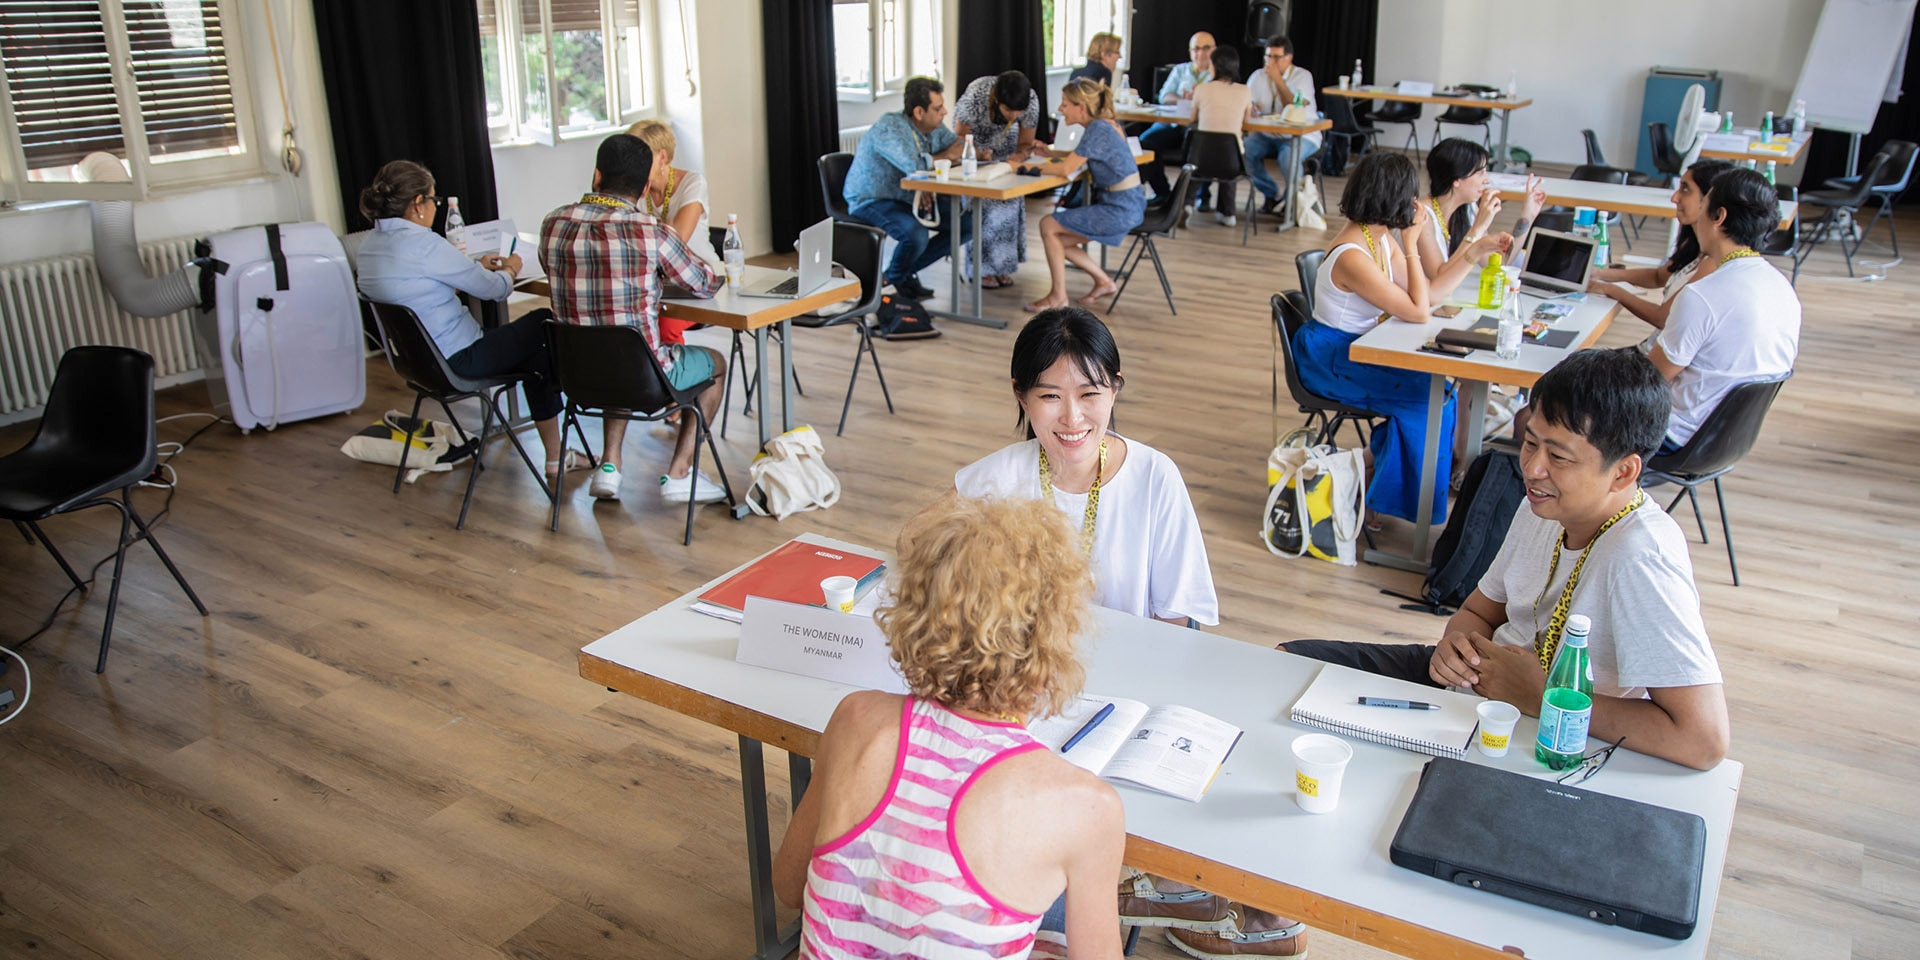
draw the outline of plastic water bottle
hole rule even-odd
[[[1510,71],[1508,82],[1505,89],[1505,96],[1509,99],[1517,99],[1517,71]]]
[[[722,252],[727,280],[730,286],[740,286],[744,275],[744,250],[737,227],[737,214],[729,214],[723,242]]]
[[[1593,261],[1595,269],[1606,269],[1610,262],[1610,245],[1606,216],[1596,216],[1593,235],[1595,242]]]
[[[978,161],[973,134],[969,133],[966,137],[961,156],[961,164],[963,177],[970,180],[975,177],[978,167]]]
[[[1760,139],[1764,142],[1771,141],[1773,136],[1775,123],[1773,111],[1769,110],[1764,113],[1760,128]]]
[[[1769,159],[1764,172],[1764,176],[1769,184],[1777,184],[1777,162]]]
[[[445,230],[446,239],[464,256],[467,252],[467,246],[464,219],[461,214],[457,197],[448,197]]]
[[[1354,88],[1360,88],[1364,87],[1362,68],[1362,61],[1358,58],[1356,58],[1353,68],[1351,79],[1351,86]]]
[[[1520,312],[1519,298],[1516,292],[1506,298],[1500,310],[1496,331],[1496,355],[1502,360],[1513,360],[1519,356],[1524,325]]]
[[[1504,271],[1500,254],[1496,252],[1490,254],[1486,265],[1481,274],[1479,291],[1478,306],[1484,310],[1497,308],[1503,303],[1505,290]]]
[[[1591,624],[1587,615],[1568,616],[1560,644],[1549,671],[1541,706],[1535,757],[1553,770],[1563,770],[1578,764],[1583,758],[1591,719],[1593,686],[1588,641]]]
[[[1733,115],[1730,110],[1722,112],[1722,120],[1720,130],[1721,133],[1731,133],[1734,129],[1734,122]]]
[[[1804,99],[1796,99],[1792,107],[1789,116],[1791,137],[1797,139],[1804,135],[1807,121],[1806,116],[1806,107]]]

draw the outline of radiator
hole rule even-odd
[[[138,318],[121,310],[107,293],[90,254],[78,254],[0,266],[0,424],[34,418],[47,398],[63,351],[76,345],[105,344],[138,348],[154,356],[159,385],[166,386],[203,377],[191,330],[191,310],[160,318]],[[150,276],[176,271],[191,259],[194,238],[179,238],[143,244],[139,251]]]
[[[841,151],[848,153],[856,153],[859,142],[869,129],[870,125],[851,128],[845,128],[838,131]]]

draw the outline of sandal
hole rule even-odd
[[[565,472],[574,472],[591,468],[595,465],[591,457],[580,451],[573,449],[567,449],[563,455]],[[562,472],[562,460],[546,460],[545,465],[545,472],[550,477]]]
[[[993,274],[980,278],[979,283],[983,289],[1000,289],[1009,285]]]

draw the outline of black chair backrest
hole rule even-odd
[[[1584,138],[1587,164],[1597,166],[1607,166],[1596,132],[1592,129],[1583,129],[1582,134]]]
[[[817,161],[825,208],[836,221],[851,221],[852,217],[844,193],[845,180],[854,158],[854,154],[843,152],[824,154]]]
[[[1790,222],[1786,229],[1777,229],[1768,234],[1755,249],[1762,254],[1779,256],[1793,253],[1798,245],[1798,237],[1797,222]],[[1797,202],[1798,198],[1798,186],[1786,184],[1776,184],[1775,190],[1779,200]]]
[[[1733,466],[1748,453],[1756,442],[1766,414],[1782,386],[1792,376],[1791,371],[1778,379],[1750,381],[1735,387],[1725,395],[1695,433],[1679,451],[1663,457],[1655,457],[1649,464],[1653,469],[1678,476],[1700,476],[1716,473]]]
[[[1154,68],[1152,76],[1152,89],[1148,91],[1141,91],[1142,97],[1157,103],[1159,92],[1163,89],[1168,78],[1174,69],[1185,65],[1162,65]]]
[[[1585,164],[1574,167],[1568,178],[1578,181],[1626,184],[1628,177],[1628,171],[1593,164]]]
[[[61,357],[36,433],[24,449],[42,447],[67,450],[73,462],[86,462],[88,476],[49,478],[64,485],[70,480],[76,489],[84,485],[92,488],[73,500],[86,499],[94,491],[124,488],[152,473],[156,465],[155,362],[149,354],[133,348],[99,345],[70,347]]]
[[[1573,226],[1575,214],[1571,209],[1551,209],[1542,211],[1536,218],[1531,229],[1541,229],[1565,232],[1570,232]],[[1527,238],[1520,238],[1523,244]]]
[[[577,325],[555,320],[545,324],[555,377],[570,403],[585,409],[620,409],[649,412],[663,410],[678,399],[666,381],[666,375],[639,327]]]
[[[413,310],[402,305],[368,301],[381,330],[389,359],[396,371],[412,386],[432,394],[447,394],[471,391],[473,383],[455,374]]]
[[[879,229],[869,225],[853,223],[835,223],[831,258],[852,274],[860,282],[860,304],[848,312],[864,316],[878,309],[881,297],[882,250],[886,235]]]
[[[1322,408],[1328,406],[1328,402],[1307,389],[1301,381],[1291,339],[1309,321],[1310,313],[1305,293],[1294,290],[1272,296],[1270,303],[1279,338],[1285,376],[1290,395],[1297,404],[1311,408]]]
[[[1856,208],[1868,201],[1875,187],[1881,184],[1892,158],[1885,150],[1872,157],[1866,170],[1845,195],[1843,199],[1828,202],[1830,206]]]
[[[1920,146],[1911,141],[1893,140],[1884,144],[1882,149],[1889,153],[1889,163],[1882,176],[1884,182],[1877,186],[1881,192],[1903,193],[1909,185],[1917,161],[1920,157]]]
[[[1244,156],[1239,138],[1231,133],[1208,131],[1191,131],[1188,142],[1188,163],[1194,167],[1196,177],[1211,180],[1228,180],[1245,175]]]
[[[1483,124],[1490,121],[1492,114],[1491,108],[1466,107],[1455,106],[1447,109],[1435,119],[1437,123],[1465,125]]]
[[[1680,176],[1684,158],[1675,150],[1670,126],[1663,122],[1650,122],[1648,126],[1650,153],[1656,170],[1670,176]]]
[[[1326,250],[1316,248],[1300,252],[1295,258],[1296,269],[1301,285],[1301,291],[1306,301],[1307,313],[1311,316],[1314,291],[1316,286],[1318,273],[1326,255]]]
[[[1361,134],[1365,132],[1355,114],[1352,101],[1348,97],[1334,96],[1324,96],[1318,104],[1324,115],[1333,123],[1332,132],[1347,134]]]
[[[1177,224],[1181,213],[1190,201],[1194,188],[1195,169],[1192,164],[1184,165],[1172,187],[1170,200],[1156,210],[1150,210],[1140,225],[1130,232],[1152,234],[1165,234],[1173,230]]]
[[[709,226],[708,231],[710,243],[713,251],[717,254],[723,253],[726,230],[725,226],[719,227]]]

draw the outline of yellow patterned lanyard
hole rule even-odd
[[[1441,205],[1437,198],[1430,198],[1430,203],[1434,212],[1435,220],[1441,232],[1443,242],[1442,253],[1446,253],[1446,248],[1452,244],[1446,218],[1442,211]]]
[[[1717,265],[1723,265],[1734,259],[1759,256],[1758,253],[1750,248],[1741,248],[1732,251],[1725,255],[1718,261]]]
[[[618,208],[622,208],[632,206],[628,202],[614,198],[591,193],[583,196],[580,202],[584,204],[590,204]]]
[[[1535,647],[1543,670],[1548,670],[1559,645],[1573,595],[1579,581],[1584,564],[1595,544],[1611,527],[1645,502],[1646,496],[1643,490],[1638,490],[1631,502],[1604,522],[1594,534],[1578,558],[1553,610],[1546,630],[1535,635]],[[1537,609],[1556,574],[1565,533],[1555,539],[1551,565],[1546,581],[1533,604],[1533,623],[1538,626]]]
[[[647,197],[647,207],[648,213],[658,219],[664,218],[662,211],[670,211],[672,199],[676,189],[677,183],[674,170],[670,167],[663,199],[660,205],[656,208],[649,193]]]
[[[1392,272],[1381,251],[1377,248],[1368,226],[1361,223],[1360,230],[1366,243],[1370,256],[1391,282]],[[1382,311],[1375,319],[1376,323],[1383,322],[1391,316],[1390,312]]]
[[[1098,450],[1098,469],[1088,496],[1083,521],[1082,533],[1083,545],[1088,557],[1092,557],[1101,482],[1105,470],[1107,451],[1107,440],[1103,437]],[[1039,452],[1039,475],[1043,498],[1052,502],[1054,493],[1050,478],[1049,462],[1043,447]]]

